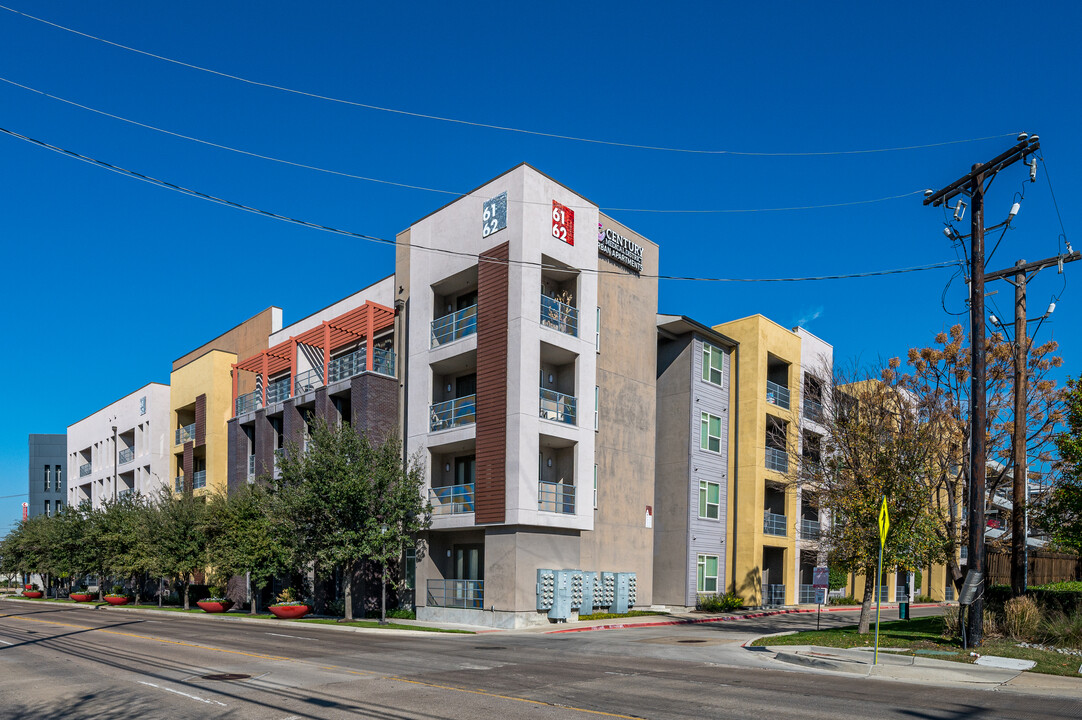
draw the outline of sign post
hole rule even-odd
[[[875,645],[873,664],[877,664],[878,654],[880,622],[882,586],[881,582],[882,578],[882,572],[883,554],[886,538],[889,531],[889,514],[885,495],[882,501],[879,517],[879,525],[880,543],[879,558],[877,568],[877,574],[875,580],[876,584],[877,606]]]
[[[813,570],[813,586],[815,589],[817,608],[817,632],[820,627],[821,609],[826,600],[827,591],[829,586],[829,571],[827,566],[816,566]]]

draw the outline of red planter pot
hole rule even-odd
[[[230,601],[222,602],[197,601],[197,605],[204,611],[208,613],[221,613],[226,612],[232,608],[234,603]]]
[[[276,618],[283,619],[295,619],[303,617],[310,612],[310,608],[306,605],[298,606],[270,606],[269,610]]]
[[[24,590],[23,595],[28,598],[39,599],[43,597],[43,591],[28,590]]]
[[[125,605],[129,603],[129,598],[127,597],[106,596],[104,599],[108,604],[113,605]]]
[[[90,593],[82,593],[74,592],[69,595],[70,599],[76,602],[86,602],[94,600],[94,595]]]

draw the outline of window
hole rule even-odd
[[[715,482],[699,481],[699,518],[718,519],[720,506],[720,484]]]
[[[50,466],[45,464],[44,469],[44,490],[48,492],[51,488],[50,471]]]
[[[594,428],[596,432],[599,428],[599,386],[595,386],[595,401],[594,424]]]
[[[62,491],[62,471],[60,465],[55,465],[55,491]]]
[[[721,445],[721,419],[717,417],[704,412],[701,415],[700,447],[711,452],[720,453]]]
[[[702,380],[720,386],[722,385],[723,360],[724,356],[722,350],[708,343],[703,342]]]
[[[49,518],[50,512],[50,501],[45,499],[44,504],[44,515]]]
[[[57,514],[59,514],[62,508],[62,500],[58,499],[55,502],[55,509]]]
[[[593,506],[596,511],[598,504],[598,465],[595,463],[593,473]]]
[[[601,309],[599,306],[596,311],[595,336],[595,348],[597,353],[600,353],[600,335],[601,313]]]
[[[716,593],[718,589],[718,572],[719,558],[715,555],[697,555],[697,591],[703,593]]]
[[[141,416],[146,414],[146,396],[141,397],[139,402],[140,414]]]
[[[407,548],[405,552],[403,572],[404,570],[405,589],[413,590],[415,586],[416,564],[416,548]]]

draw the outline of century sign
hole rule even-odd
[[[642,247],[611,229],[604,228],[602,223],[598,223],[598,246],[599,254],[607,257],[638,272],[642,271]]]

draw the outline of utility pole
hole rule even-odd
[[[1082,253],[1071,252],[1031,263],[1019,259],[1014,267],[986,274],[985,283],[1003,278],[1015,286],[1014,398],[1012,525],[1011,587],[1013,597],[1023,594],[1028,584],[1028,528],[1027,517],[1028,495],[1028,470],[1027,441],[1028,409],[1027,405],[1028,377],[1027,373],[1029,341],[1027,330],[1026,299],[1028,282],[1042,269],[1056,266],[1062,274],[1062,264],[1082,259]],[[1054,308],[1053,304],[1046,313],[1039,320],[1049,315]]]
[[[1039,138],[1022,133],[1015,145],[986,163],[973,165],[970,172],[939,191],[928,191],[922,204],[938,206],[965,192],[971,199],[971,269],[969,286],[970,290],[971,351],[970,444],[968,511],[968,573],[977,573],[976,592],[967,616],[966,631],[969,645],[980,646],[983,640],[984,548],[986,454],[985,440],[986,426],[985,320],[984,315],[984,221],[983,200],[986,179],[992,180],[997,172],[1033,153],[1039,148]]]

